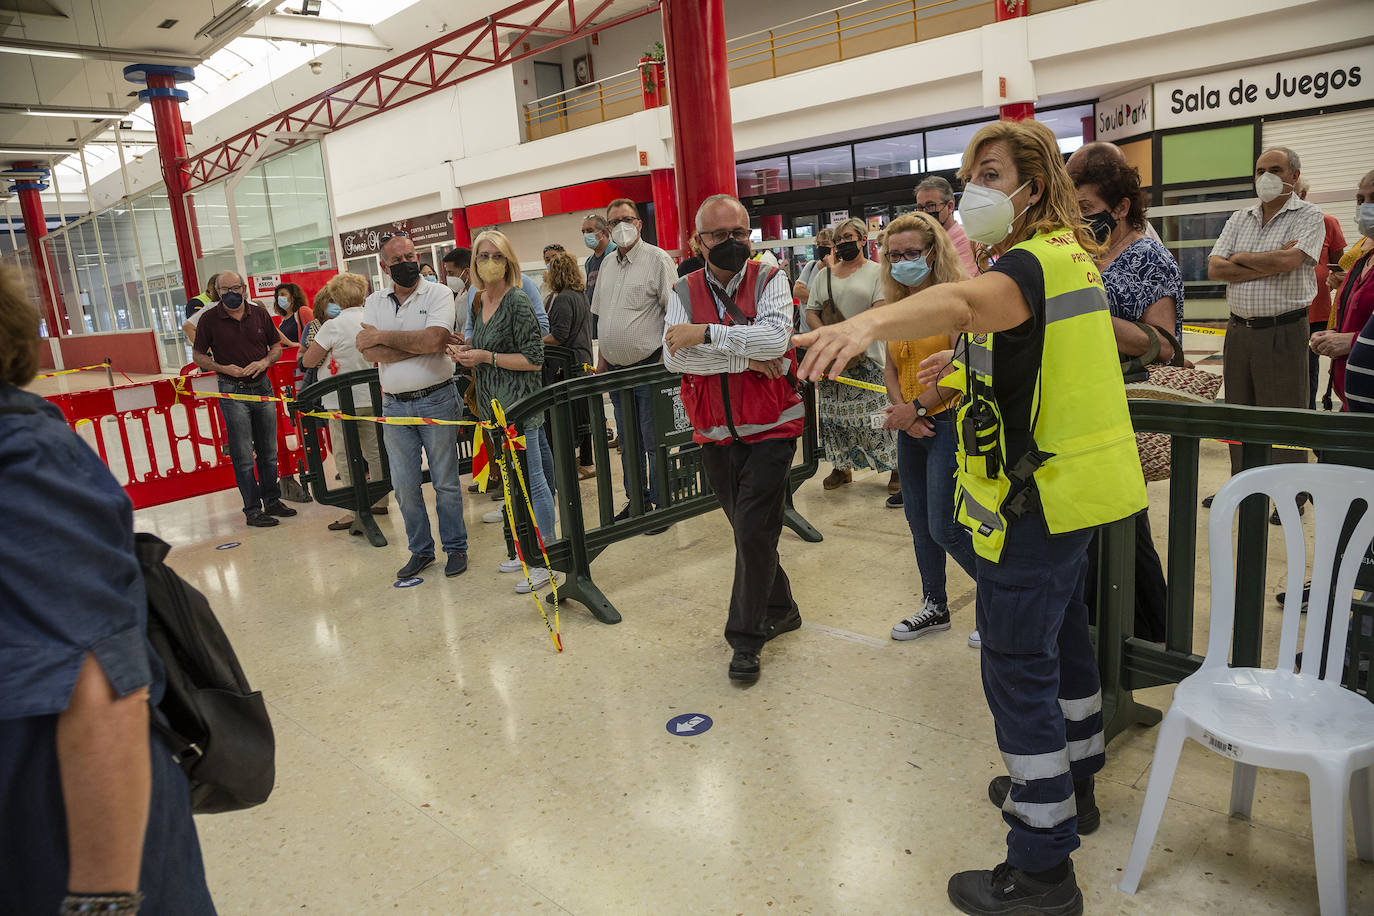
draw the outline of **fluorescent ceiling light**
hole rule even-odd
[[[85,55],[81,52],[4,44],[0,44],[0,53],[42,56],[67,59],[83,59]]]
[[[196,33],[196,37],[206,37],[216,39],[244,25],[261,9],[273,0],[237,0],[237,2],[202,26]]]
[[[7,111],[20,112],[33,116],[60,118],[93,119],[107,119],[122,118],[128,115],[124,109],[67,108],[49,107],[8,106],[0,106],[0,111]]]

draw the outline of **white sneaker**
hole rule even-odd
[[[551,577],[547,568],[530,568],[529,573],[529,580],[527,581],[523,578],[517,582],[514,589],[517,594],[528,594],[532,591],[541,589],[550,584]]]
[[[977,649],[981,649],[981,639],[977,630],[972,632],[968,638],[968,645],[972,648]]]
[[[501,523],[505,517],[504,509],[495,509],[483,514],[482,519],[483,523]]]
[[[519,558],[502,560],[498,566],[499,573],[515,573],[522,571],[522,564]]]

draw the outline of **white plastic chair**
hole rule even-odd
[[[1345,809],[1352,804],[1358,858],[1374,862],[1374,702],[1340,686],[1355,578],[1374,531],[1374,471],[1343,466],[1286,464],[1246,470],[1225,483],[1213,501],[1208,533],[1211,569],[1211,612],[1208,651],[1200,669],[1179,683],[1160,728],[1142,811],[1120,889],[1132,895],[1136,891],[1164,811],[1184,740],[1190,738],[1235,762],[1229,813],[1249,818],[1258,766],[1304,772],[1310,783],[1313,834],[1321,913],[1325,916],[1346,914]],[[1241,500],[1254,493],[1268,494],[1278,508],[1287,552],[1287,590],[1276,669],[1227,667],[1234,620],[1235,575],[1232,550],[1232,519]],[[1312,494],[1315,544],[1303,666],[1313,672],[1295,671],[1307,546],[1294,497],[1304,492]],[[1338,538],[1352,503],[1362,500],[1366,505],[1337,572],[1335,609],[1323,677],[1321,643],[1332,610],[1327,605]]]

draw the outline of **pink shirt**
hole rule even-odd
[[[947,232],[955,246],[959,257],[970,277],[978,276],[979,272],[969,241],[961,225],[956,221],[951,221],[951,225],[947,228]]]

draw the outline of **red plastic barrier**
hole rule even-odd
[[[218,392],[215,375],[205,374],[49,396],[47,400],[60,408],[72,428],[92,445],[128,493],[135,509],[164,504],[235,487],[233,469],[224,444],[227,436],[216,399],[196,397],[191,391]],[[277,412],[278,472],[280,476],[296,475],[304,465],[304,447],[283,401],[272,404]],[[292,398],[296,348],[288,348],[268,373],[274,397]]]

